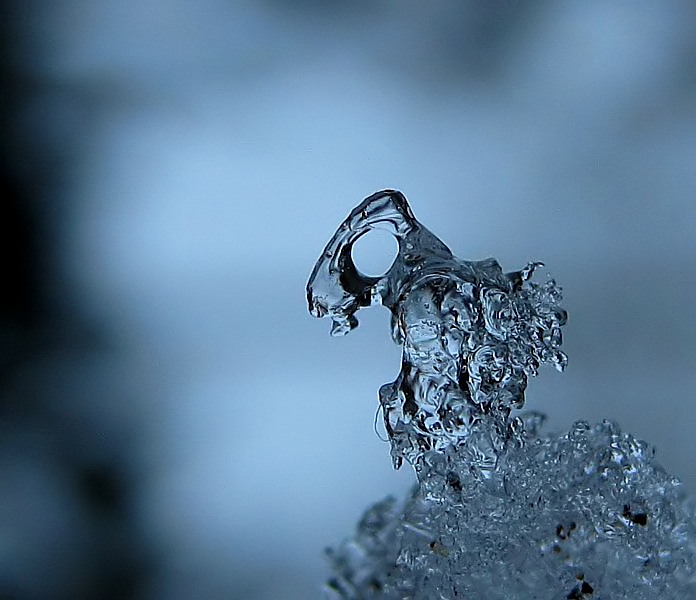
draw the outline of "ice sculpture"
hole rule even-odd
[[[332,237],[314,268],[306,290],[311,314],[333,319],[332,335],[342,335],[357,327],[356,312],[363,307],[381,303],[392,312],[392,337],[403,349],[401,370],[396,380],[380,388],[379,397],[394,466],[399,469],[405,459],[414,469],[418,480],[409,497],[400,503],[391,497],[367,509],[353,538],[328,551],[334,572],[326,588],[331,597],[349,599],[649,599],[696,599],[695,558],[696,525],[693,508],[676,481],[653,461],[653,449],[607,421],[595,426],[579,421],[563,436],[541,436],[542,414],[512,414],[523,405],[527,378],[547,362],[562,370],[567,361],[560,348],[566,313],[560,307],[561,293],[555,282],[533,283],[530,278],[541,263],[530,263],[523,270],[505,274],[495,259],[472,262],[456,259],[445,245],[415,219],[403,194],[388,189],[370,196],[354,209]],[[351,253],[354,242],[373,228],[387,228],[397,239],[399,251],[392,265],[382,277],[366,277],[355,266]]]

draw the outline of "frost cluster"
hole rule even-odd
[[[354,537],[328,552],[334,571],[326,590],[336,598],[354,599],[373,598],[600,599],[696,598],[696,525],[693,511],[678,483],[653,461],[653,450],[607,421],[593,427],[580,421],[564,436],[542,436],[539,430],[544,416],[531,413],[514,416],[511,411],[522,408],[527,378],[548,362],[561,371],[568,360],[560,349],[566,314],[560,307],[561,291],[552,279],[540,284],[529,280],[541,263],[531,263],[521,271],[504,273],[495,259],[473,262],[456,259],[445,245],[415,219],[402,193],[386,190],[369,197],[346,218],[328,244],[313,271],[306,290],[312,315],[332,317],[334,335],[346,334],[358,324],[355,314],[361,307],[381,303],[392,311],[392,338],[403,347],[401,370],[395,381],[381,387],[379,396],[394,467],[399,468],[405,459],[416,471],[417,483],[404,503],[389,498],[368,509]],[[354,266],[351,251],[355,241],[376,227],[390,229],[400,246],[392,266],[380,277],[366,277]]]

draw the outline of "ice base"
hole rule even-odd
[[[470,458],[458,448],[427,456],[412,495],[402,504],[391,497],[371,507],[364,515],[354,537],[328,552],[334,574],[327,585],[328,597],[346,599],[527,599],[684,600],[696,597],[694,540],[696,536],[693,505],[686,499],[679,482],[653,461],[653,449],[607,421],[593,427],[583,422],[576,423],[568,434],[558,437],[540,437],[528,431],[510,442],[500,456],[499,468],[488,472],[471,468]]]

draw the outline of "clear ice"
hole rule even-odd
[[[693,505],[679,484],[654,461],[654,449],[607,421],[594,426],[580,420],[564,436],[542,435],[543,414],[512,412],[523,407],[527,378],[548,362],[561,372],[568,359],[560,349],[566,313],[559,305],[562,291],[551,278],[540,284],[530,280],[541,263],[533,262],[521,270],[505,274],[495,259],[469,262],[455,258],[447,246],[416,220],[403,194],[386,189],[365,199],[340,226],[316,263],[307,286],[308,306],[314,317],[331,317],[333,335],[345,335],[358,325],[355,314],[360,308],[381,303],[391,311],[392,338],[403,347],[401,370],[395,381],[380,388],[379,400],[395,469],[407,461],[415,470],[417,482],[404,502],[390,497],[367,509],[354,536],[328,551],[333,573],[326,586],[328,597],[346,599],[632,599],[696,599],[696,522]],[[374,228],[389,230],[398,242],[398,253],[391,267],[380,277],[366,277],[356,268],[352,256],[353,243]]]

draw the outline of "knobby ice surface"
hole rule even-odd
[[[394,382],[381,386],[379,400],[395,469],[407,461],[414,468],[418,481],[405,501],[387,498],[366,510],[353,537],[327,552],[334,571],[325,589],[334,598],[629,599],[696,599],[696,523],[693,506],[678,482],[653,461],[654,450],[609,421],[593,426],[580,420],[563,436],[542,435],[543,414],[512,412],[523,407],[527,378],[547,362],[562,371],[568,359],[560,349],[566,314],[560,306],[561,290],[551,278],[541,284],[530,280],[541,263],[530,263],[520,271],[504,273],[495,259],[473,262],[456,259],[445,245],[415,219],[403,194],[386,189],[371,196],[354,209],[330,240],[314,268],[306,290],[311,314],[332,319],[332,335],[344,335],[357,326],[356,312],[363,307],[382,303],[392,312],[392,339],[403,347],[401,371]],[[387,229],[397,238],[398,254],[384,275],[368,278],[357,269],[351,255],[354,242],[373,229]]]

